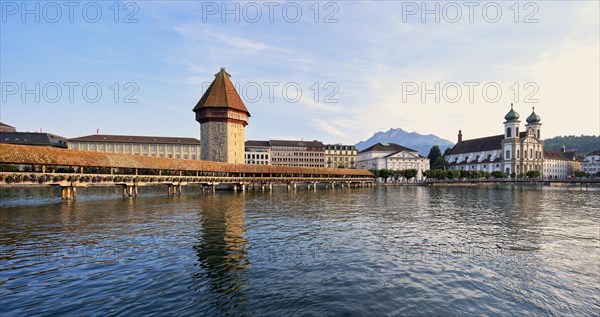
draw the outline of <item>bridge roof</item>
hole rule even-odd
[[[108,153],[28,146],[20,145],[0,144],[0,164],[22,164],[68,166],[99,167],[129,168],[212,172],[253,173],[276,174],[307,174],[340,175],[373,177],[368,170],[348,169],[320,168],[294,167],[266,165],[257,165],[235,164],[216,162],[164,158]]]

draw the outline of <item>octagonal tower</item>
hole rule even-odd
[[[236,90],[230,79],[231,76],[225,71],[225,68],[221,68],[213,81],[193,110],[196,114],[196,121],[200,122],[201,130],[201,160],[222,162],[244,164],[244,129],[248,122],[250,114]]]

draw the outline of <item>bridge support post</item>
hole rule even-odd
[[[317,189],[317,183],[315,183],[317,182],[313,183],[313,190],[316,191]]]
[[[237,184],[233,184],[233,191],[236,192],[238,191],[238,185]]]
[[[268,187],[269,191],[273,191],[272,190],[273,186],[272,188],[272,183],[269,183]]]

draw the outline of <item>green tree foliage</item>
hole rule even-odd
[[[402,176],[409,180],[417,176],[418,172],[418,170],[414,169],[406,169],[408,170],[403,170],[401,174],[402,174]]]
[[[446,177],[449,179],[456,179],[460,178],[460,171],[458,170],[448,170],[446,174]]]
[[[449,163],[443,158],[445,157],[438,157],[433,163],[432,165],[430,161],[431,169],[439,169],[444,170],[448,168],[449,167]]]
[[[430,149],[428,156],[427,156],[430,161],[430,169],[435,169],[434,164],[438,158],[442,157],[442,154],[440,149],[439,146],[435,145]]]
[[[531,170],[526,173],[526,177],[529,178],[538,178],[542,175],[541,174],[539,171],[535,170]]]
[[[588,136],[584,135],[578,136],[570,135],[572,136],[559,136],[552,138],[544,140],[544,148],[548,150],[553,150],[557,151],[561,149],[562,146],[565,146],[567,150],[572,149],[576,149],[578,153],[587,154],[595,150],[600,149],[600,136]]]
[[[505,173],[501,171],[495,171],[491,173],[491,175],[492,177],[497,179],[501,178],[505,178],[507,177],[506,173]]]

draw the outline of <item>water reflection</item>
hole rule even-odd
[[[232,308],[238,307],[246,302],[245,289],[247,285],[247,279],[244,270],[248,264],[247,242],[244,237],[245,229],[244,194],[219,194],[205,196],[200,199],[200,213],[202,232],[199,242],[194,246],[201,270],[192,276],[199,282],[197,291],[206,292],[208,299],[200,298],[202,302],[206,301],[218,313],[223,313]]]

